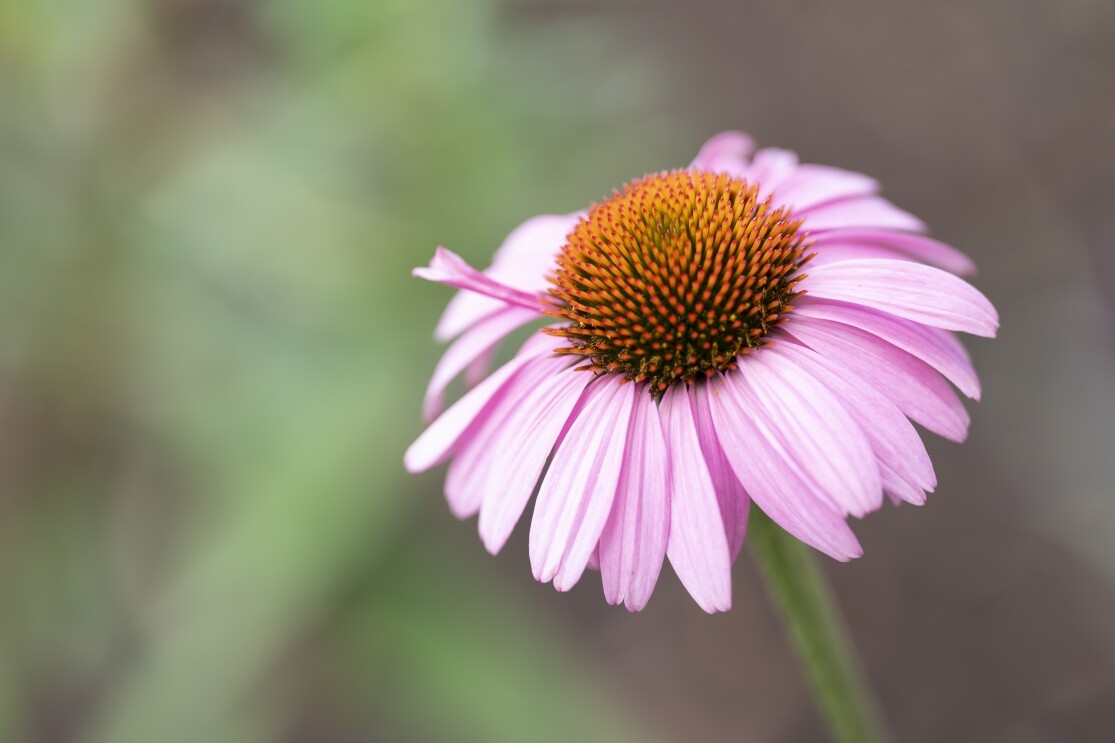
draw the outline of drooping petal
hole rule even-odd
[[[862,549],[841,513],[819,497],[812,484],[802,476],[800,464],[790,458],[770,435],[770,420],[760,424],[755,412],[760,404],[759,397],[738,369],[712,378],[709,401],[716,430],[731,466],[755,503],[773,520],[793,535],[837,560],[845,561],[862,555]]]
[[[528,465],[534,461],[529,455],[514,463],[521,476],[515,480],[498,480],[510,468],[507,438],[512,436],[517,445],[531,444],[545,449],[541,455],[543,463],[554,443],[554,438],[536,442],[532,439],[539,409],[526,404],[545,403],[544,411],[560,416],[569,412],[559,407],[551,408],[550,396],[557,393],[556,387],[563,384],[570,388],[567,393],[575,402],[586,380],[569,375],[568,361],[543,356],[528,364],[506,385],[504,394],[491,407],[483,421],[472,428],[455,451],[446,476],[445,494],[454,515],[462,519],[477,514],[484,502],[496,493],[512,502],[520,500],[525,504],[533,492],[541,467],[531,475]],[[513,516],[517,521],[522,509]],[[552,424],[560,427],[561,420]],[[513,522],[507,526],[509,533]]]
[[[516,407],[482,445],[489,455],[484,463],[470,470],[470,485],[480,491],[483,497],[478,529],[486,549],[495,555],[502,548],[520,518],[563,428],[570,419],[587,383],[591,380],[591,376],[575,371],[565,360],[566,368],[536,382],[534,387],[525,391]]]
[[[784,330],[847,371],[855,375],[890,399],[906,416],[935,433],[951,440],[960,441],[966,437],[969,421],[968,413],[953,391],[935,370],[909,353],[863,330],[838,323],[795,314],[793,321],[785,323]]]
[[[606,376],[589,385],[583,406],[554,455],[539,491],[530,533],[530,557],[535,578],[542,582],[554,581],[554,587],[561,591],[570,589],[579,579],[599,539],[612,507],[623,463],[635,385],[623,383],[614,376]]]
[[[411,445],[404,454],[404,464],[409,473],[421,472],[438,465],[452,454],[457,443],[470,427],[483,421],[506,390],[507,383],[528,363],[548,353],[546,337],[538,334],[527,341],[516,356],[467,393],[433,422],[426,429]]]
[[[745,489],[733,471],[716,434],[709,403],[710,385],[706,383],[696,383],[693,388],[694,417],[701,447],[717,497],[728,543],[730,556],[734,560],[742,546],[746,533],[750,507],[750,500]]]
[[[861,329],[880,338],[925,362],[942,374],[968,397],[978,400],[980,396],[980,384],[967,353],[957,338],[950,332],[906,321],[885,312],[880,312],[859,305],[815,299],[805,295],[795,300],[795,318],[810,317],[833,321]]]
[[[924,497],[923,489],[931,491],[936,487],[936,480],[929,456],[919,435],[899,408],[875,387],[867,383],[841,365],[806,347],[791,343],[777,343],[771,351],[785,356],[808,371],[834,394],[860,426],[868,440],[879,465],[884,488],[893,483],[895,477],[907,482]],[[901,493],[910,493],[910,488],[901,488]]]
[[[754,140],[745,133],[737,131],[726,131],[714,136],[704,144],[691,164],[692,169],[727,173],[735,177],[744,177],[748,166],[747,160],[755,146]]]
[[[599,541],[599,563],[606,600],[611,604],[624,603],[630,611],[639,611],[646,605],[657,581],[666,552],[670,523],[670,496],[668,484],[667,450],[658,408],[644,388],[636,388],[631,424],[628,433],[625,458],[612,510]]]
[[[986,337],[994,337],[998,326],[998,314],[986,297],[968,283],[943,270],[911,262],[874,259],[859,259],[809,268],[808,277],[799,285],[815,297],[856,303],[934,327],[967,332]]]
[[[689,388],[683,384],[674,384],[665,392],[660,407],[670,454],[671,482],[671,518],[667,554],[676,574],[697,603],[707,612],[727,611],[731,604],[730,551],[712,478],[700,446]]]
[[[460,256],[442,247],[438,247],[428,267],[415,268],[412,273],[417,277],[467,290],[513,305],[541,313],[544,308],[538,296],[499,282],[469,266]]]
[[[492,349],[510,333],[538,317],[537,311],[507,305],[503,310],[499,311],[475,325],[449,346],[438,363],[427,389],[423,405],[423,413],[427,422],[437,416],[442,410],[445,389],[456,376]]]
[[[811,232],[834,229],[854,227],[865,228],[880,228],[920,232],[925,231],[926,225],[919,219],[895,206],[885,199],[877,196],[859,196],[852,198],[825,202],[817,206],[797,211],[794,216],[804,217],[803,228]]]
[[[824,231],[815,235],[812,244],[818,250],[830,245],[855,245],[876,246],[905,253],[915,259],[962,276],[974,274],[976,268],[971,259],[951,246],[921,234],[891,230],[849,228]]]

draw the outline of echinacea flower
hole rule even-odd
[[[791,151],[754,148],[747,135],[728,131],[707,142],[689,168],[644,176],[581,213],[531,218],[509,235],[484,273],[443,248],[415,275],[461,289],[443,315],[436,336],[454,340],[433,373],[424,409],[433,422],[406,452],[405,465],[416,473],[451,459],[444,487],[452,512],[462,519],[479,513],[479,536],[492,554],[501,549],[537,489],[528,548],[535,578],[568,591],[590,566],[600,568],[606,601],[639,611],[652,593],[665,557],[696,602],[708,612],[731,608],[730,567],[744,540],[751,502],[795,537],[841,562],[863,553],[845,519],[877,510],[885,496],[920,505],[937,484],[931,463],[913,422],[952,441],[965,439],[969,418],[952,385],[972,399],[981,391],[968,356],[953,331],[993,337],[999,321],[990,301],[959,277],[974,270],[965,255],[925,235],[923,223],[877,195],[877,182],[853,171],[800,163]],[[487,375],[494,353],[506,335],[539,319],[545,321],[508,362]],[[448,383],[464,371],[471,389],[442,413],[442,399]]]

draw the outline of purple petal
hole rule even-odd
[[[826,231],[815,235],[813,239],[813,246],[819,250],[823,246],[839,244],[879,246],[904,252],[913,258],[962,276],[974,274],[976,269],[975,264],[965,255],[951,246],[920,234],[890,230],[857,229],[851,228]]]
[[[638,386],[635,391],[632,420],[628,435],[625,459],[612,509],[599,541],[599,560],[605,597],[610,604],[624,602],[629,610],[638,611],[645,607],[659,576],[666,550],[670,521],[670,497],[668,487],[667,449],[657,406],[644,387]]]
[[[954,392],[934,369],[910,354],[870,333],[851,326],[807,316],[799,316],[796,309],[791,319],[783,326],[784,330],[840,367],[855,375],[890,399],[905,415],[937,434],[954,441],[961,441],[966,437],[969,421],[967,412]]]
[[[660,405],[670,454],[671,480],[671,520],[667,553],[676,574],[697,603],[707,612],[727,611],[731,604],[731,557],[714,485],[700,445],[688,386],[674,383],[667,390]]]
[[[465,333],[446,350],[436,367],[425,396],[423,408],[424,417],[428,422],[441,412],[446,388],[453,378],[475,361],[483,356],[510,333],[538,317],[537,311],[508,306],[503,310],[498,312],[474,326]]]
[[[704,382],[696,382],[693,387],[694,414],[699,441],[716,493],[728,543],[730,556],[734,560],[742,546],[746,533],[751,500],[733,471],[716,435],[709,402],[711,386]]]
[[[543,583],[553,579],[555,588],[562,591],[570,589],[579,579],[599,539],[612,507],[623,463],[635,387],[609,374],[588,385],[584,405],[555,454],[539,490],[530,535],[530,557],[535,578]]]
[[[791,177],[798,165],[798,157],[794,152],[775,148],[765,148],[758,151],[753,158],[750,170],[746,179],[759,187],[759,198],[764,199],[777,191],[783,183]]]
[[[460,256],[442,247],[438,247],[429,267],[413,269],[412,273],[417,277],[471,291],[513,305],[541,313],[544,308],[538,296],[499,282],[469,266]]]
[[[807,164],[798,166],[793,173],[777,190],[774,197],[776,202],[800,210],[809,209],[833,200],[873,194],[878,190],[878,182],[863,174],[826,166]]]
[[[726,173],[735,177],[743,177],[748,168],[747,159],[756,146],[754,140],[745,133],[736,131],[726,131],[714,136],[705,143],[690,166],[691,169]]]
[[[986,337],[994,337],[998,326],[998,314],[986,297],[968,283],[940,269],[905,261],[864,259],[852,260],[810,268],[808,277],[800,286],[814,297],[855,303],[867,306],[934,327],[967,332]]]
[[[907,482],[919,492],[924,501],[922,490],[933,490],[937,484],[930,459],[922,441],[909,421],[894,403],[874,387],[840,365],[810,349],[793,343],[778,343],[771,351],[785,356],[821,381],[841,402],[863,431],[879,464],[884,487],[892,483],[895,477]]]
[[[852,198],[826,202],[818,206],[795,212],[794,217],[804,217],[803,229],[812,232],[850,227],[869,228],[882,228],[920,232],[926,229],[925,224],[919,219],[895,206],[885,199],[877,196],[860,196]]]
[[[980,396],[980,384],[967,353],[960,342],[952,333],[906,321],[884,312],[879,312],[858,305],[820,300],[805,296],[795,300],[794,317],[805,316],[834,321],[864,330],[919,358],[941,373],[968,397],[978,400]]]
[[[757,505],[773,520],[799,539],[840,561],[846,561],[863,554],[859,543],[839,512],[820,498],[811,482],[802,476],[800,463],[788,455],[769,432],[772,424],[778,423],[758,414],[761,398],[738,370],[712,378],[709,400],[716,431],[733,470]],[[754,354],[746,359],[749,367]]]
[[[539,335],[545,343],[546,337],[538,334],[527,341],[516,356],[467,393],[433,422],[407,450],[404,456],[404,464],[407,470],[413,473],[424,471],[441,463],[450,455],[458,442],[470,427],[484,419],[506,390],[507,385],[527,363],[549,353],[539,340]]]
[[[536,381],[531,379],[533,386],[525,389],[517,404],[501,422],[492,426],[492,436],[477,445],[485,453],[485,460],[472,474],[467,486],[480,492],[483,497],[478,528],[485,547],[494,555],[503,547],[521,516],[558,438],[558,434],[569,419],[591,376],[568,367],[568,361],[564,361],[566,368]]]

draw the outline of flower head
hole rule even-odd
[[[966,437],[969,418],[952,385],[971,398],[979,396],[979,382],[953,330],[993,337],[999,320],[988,299],[959,277],[974,269],[967,257],[925,235],[923,223],[879,197],[873,179],[834,168],[802,164],[787,150],[754,150],[747,135],[729,131],[708,141],[688,169],[645,175],[582,213],[532,218],[510,234],[487,271],[479,272],[444,248],[416,275],[461,289],[443,316],[436,335],[454,340],[434,372],[424,407],[431,424],[406,453],[405,464],[417,472],[451,459],[445,486],[450,507],[461,519],[479,513],[480,538],[493,554],[501,549],[537,488],[530,535],[530,557],[535,577],[568,591],[588,567],[600,568],[606,600],[639,611],[649,598],[666,557],[700,607],[710,612],[730,608],[730,566],[744,539],[751,501],[794,536],[841,561],[862,553],[845,519],[878,509],[884,496],[921,505],[937,479],[913,422],[956,442]],[[537,320],[543,320],[510,361],[488,374],[493,354],[506,335]],[[472,389],[443,412],[444,389],[462,371]]]

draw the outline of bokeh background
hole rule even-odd
[[[968,342],[986,387],[965,446],[931,441],[941,487],[924,508],[888,507],[856,526],[868,555],[851,565],[825,564],[899,741],[1110,741],[1115,721],[1115,6],[1106,0],[836,3],[594,0],[5,0],[0,3],[0,740],[16,742],[292,742],[824,740],[823,731],[746,549],[735,567],[735,610],[710,618],[694,606],[667,567],[650,607],[637,616],[604,603],[595,573],[566,595],[531,580],[523,527],[498,559],[486,555],[471,524],[454,521],[440,496],[441,472],[406,476],[401,452],[420,431],[419,400],[439,351],[430,334],[450,291],[409,277],[443,243],[482,267],[507,231],[530,215],[577,210],[637,174],[687,164],[707,135],[732,127],[815,160],[879,176],[887,195],[979,262],[978,284],[1002,310],[1001,337]]]

